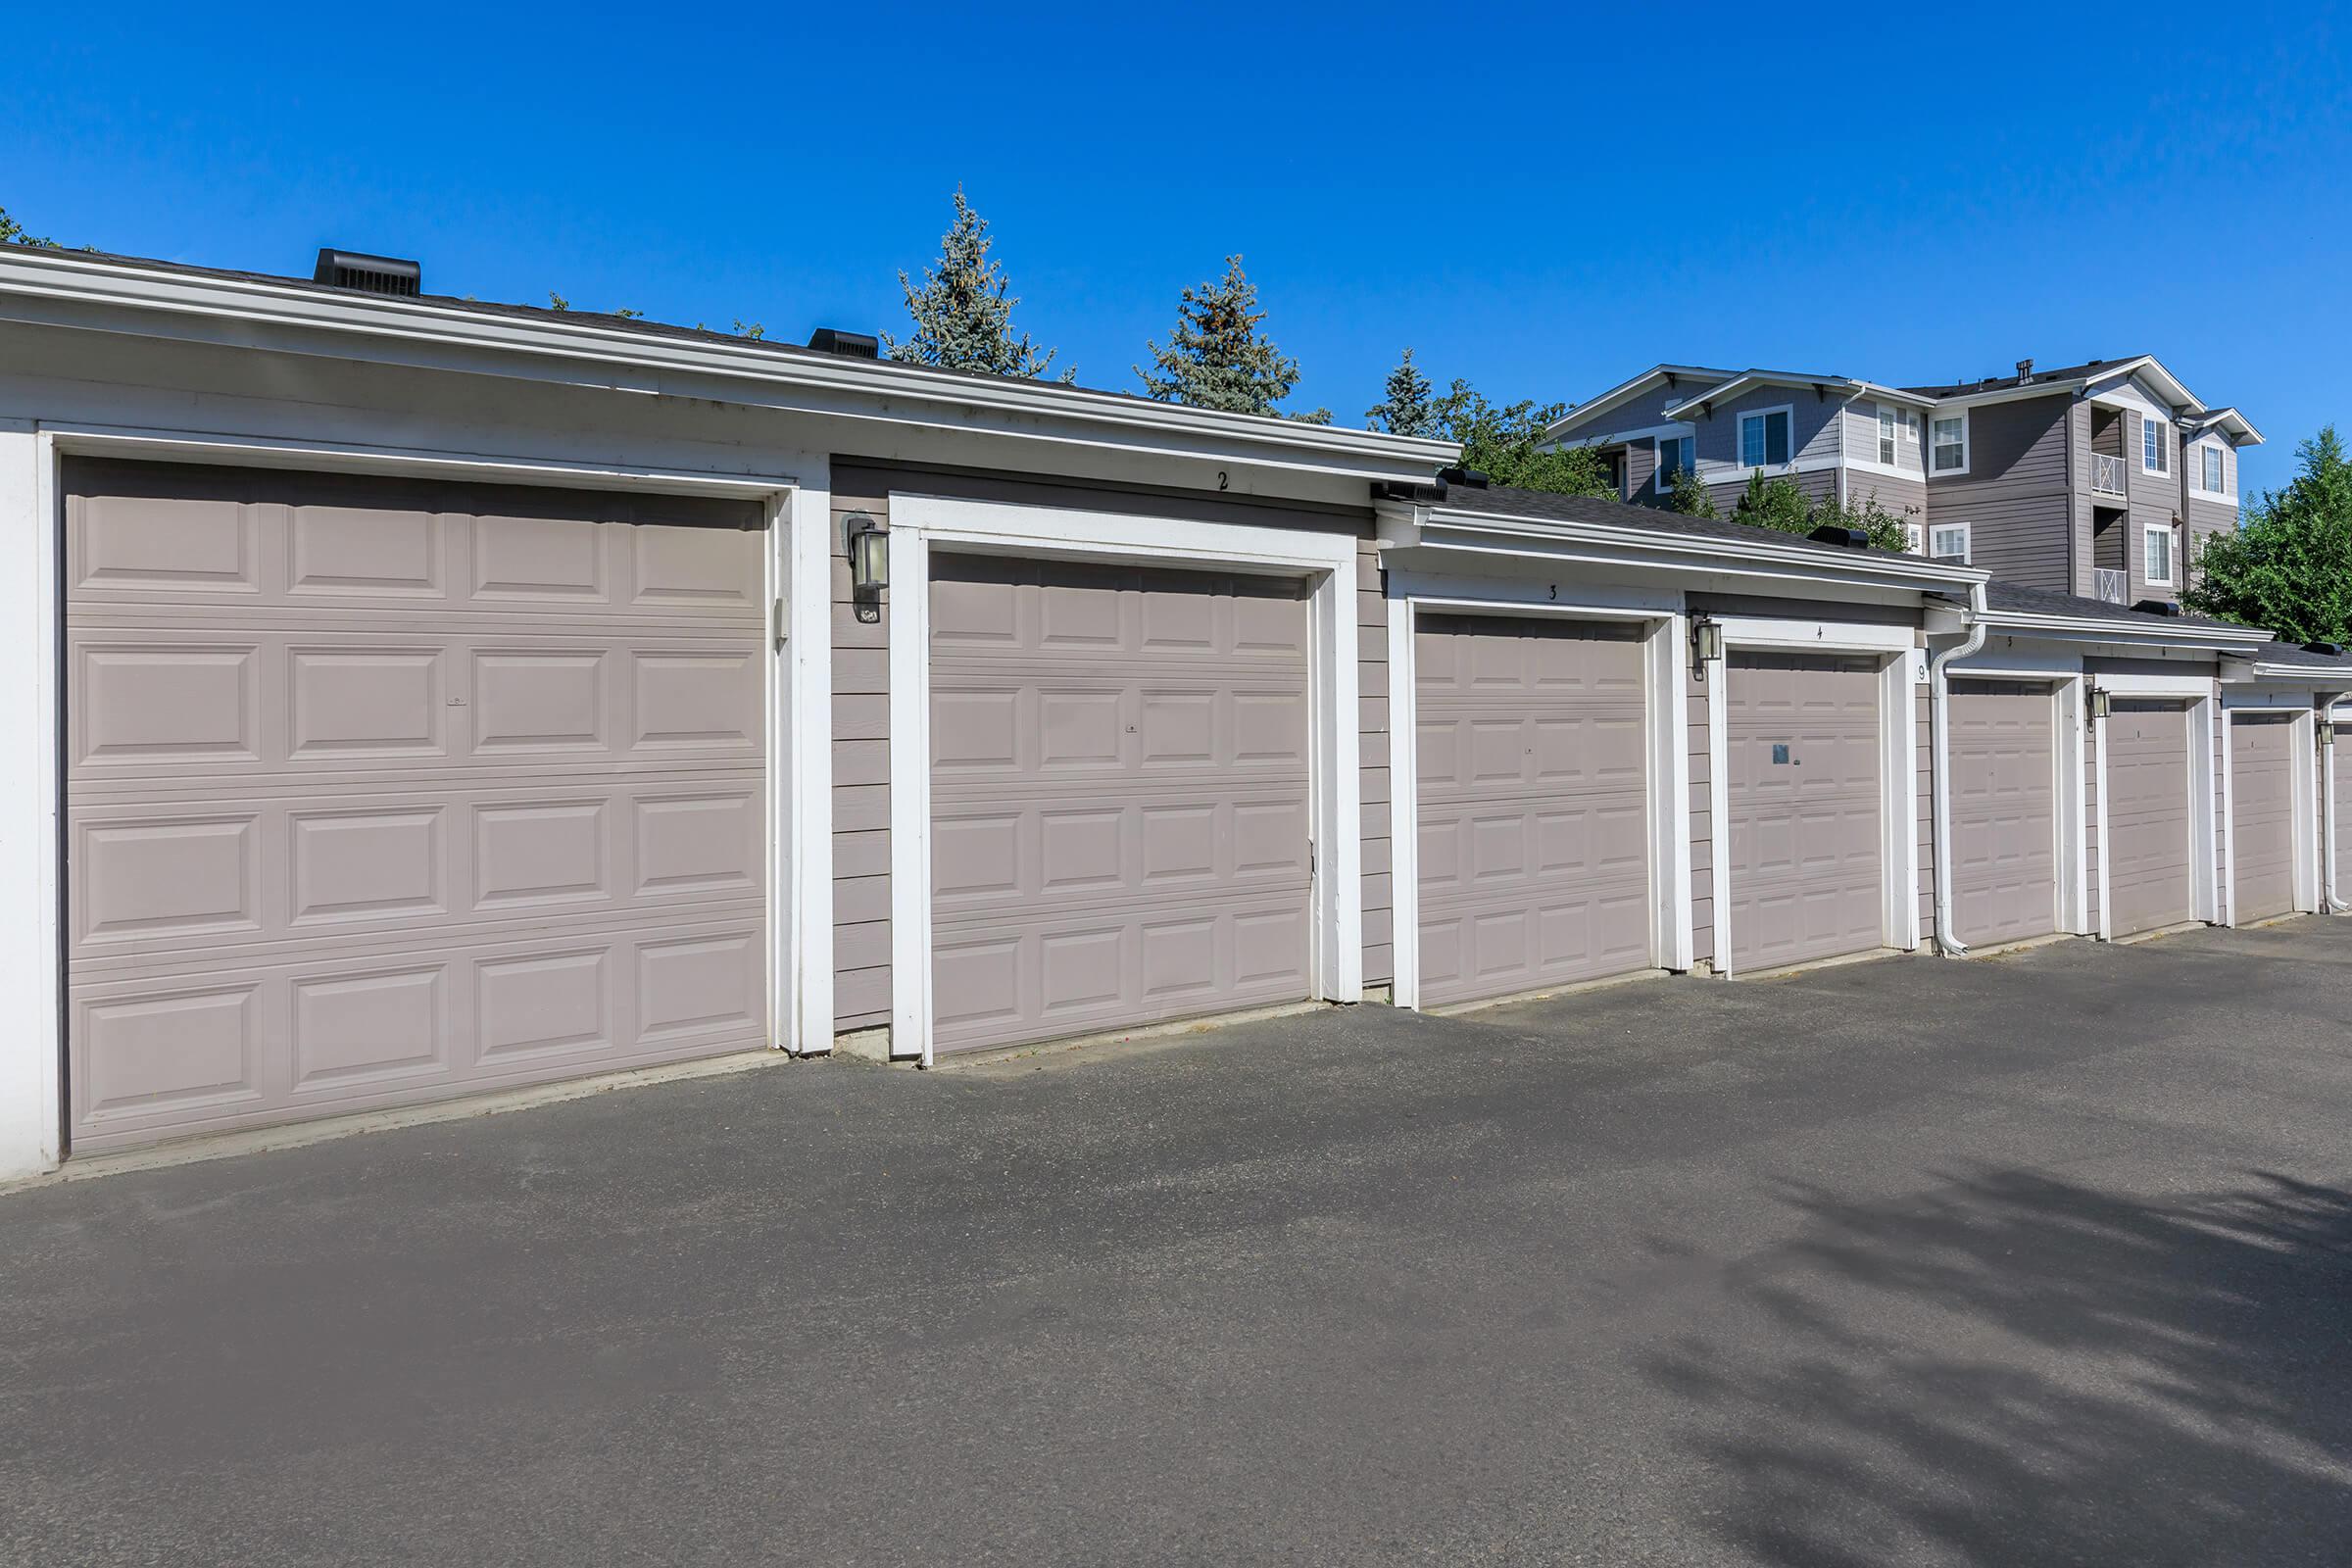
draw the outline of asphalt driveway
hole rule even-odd
[[[927,1075],[809,1062],[270,1153],[39,1189],[0,1199],[0,1560],[11,1563],[2338,1563],[2352,1559],[2352,918],[2108,949],[2079,942],[1977,963],[1903,958],[1755,985],[1663,980],[1449,1020],[1368,1007],[1233,1028],[1167,1046]]]

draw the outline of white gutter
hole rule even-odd
[[[1965,956],[1969,950],[1953,933],[1953,855],[1950,831],[1950,788],[1948,774],[1949,705],[1948,672],[1950,663],[1981,652],[1990,631],[1984,618],[1985,587],[1981,581],[1971,587],[1971,625],[1962,641],[1935,656],[1931,664],[1932,756],[1931,760],[1932,826],[1936,858],[1935,877],[1935,937],[1937,948],[1948,956]]]
[[[1469,541],[1429,537],[1435,531],[1491,537],[1524,546],[1540,544],[1601,546],[1660,561],[1696,560],[1713,569],[1737,569],[1745,562],[1810,568],[1803,574],[1919,590],[1969,587],[1980,596],[1989,574],[1984,569],[1882,551],[1853,551],[1828,545],[1786,543],[1771,530],[1756,528],[1756,540],[1675,533],[1662,528],[1477,513],[1451,502],[1429,508],[1415,518],[1418,540],[1383,539],[1384,548],[1421,544],[1436,548],[1477,548]]]
[[[1396,478],[1421,476],[1460,457],[1455,443],[1193,408],[1134,396],[818,353],[788,345],[680,335],[543,313],[513,314],[436,300],[379,297],[280,279],[93,259],[75,253],[12,247],[0,249],[0,318],[86,327],[93,323],[55,314],[54,306],[122,310],[146,318],[141,325],[110,328],[279,348],[246,329],[260,327],[320,332],[339,340],[331,351],[349,356],[358,342],[404,343],[498,355],[517,362],[605,366],[623,377],[611,383],[656,393],[673,389],[660,377],[690,372],[818,396],[847,395],[886,402],[885,416],[906,418],[909,402],[1151,431],[1241,456],[1250,451],[1317,458]],[[172,334],[164,323],[191,318],[234,324],[232,335]]]

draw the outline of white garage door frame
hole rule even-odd
[[[2030,652],[1983,655],[1947,668],[1947,678],[2050,683],[2056,708],[2055,753],[2060,808],[2057,813],[2057,863],[2061,868],[2056,930],[2082,936],[2094,934],[2088,906],[2090,889],[2087,717],[2088,684],[2079,658],[2062,659]],[[1966,943],[1967,931],[1951,933]]]
[[[1686,972],[1692,963],[1693,934],[1690,863],[1689,763],[1685,712],[1688,626],[1681,593],[1580,588],[1568,603],[1557,599],[1557,585],[1391,570],[1388,583],[1387,647],[1389,676],[1395,1005],[1416,1009],[1420,1006],[1418,861],[1417,660],[1415,635],[1419,612],[1610,621],[1642,624],[1645,734],[1649,804],[1650,966]]]
[[[2321,767],[2324,802],[2323,832],[2325,857],[2323,910],[2331,913],[2345,913],[2346,882],[2352,880],[2352,855],[2345,850],[2339,826],[2341,811],[2337,756],[2345,729],[2352,728],[2352,699],[2332,701],[2327,711],[2328,728]]]
[[[1731,922],[1732,894],[1729,717],[1726,679],[1733,651],[1861,656],[1880,660],[1882,941],[1886,948],[1915,951],[1923,938],[1918,906],[1920,859],[1916,803],[1918,721],[1915,694],[1925,682],[1927,655],[1913,627],[1773,617],[1718,616],[1725,657],[1707,662],[1708,736],[1714,967],[1718,977],[1733,975]]]
[[[1310,821],[1315,854],[1311,890],[1310,969],[1317,997],[1336,1003],[1362,1000],[1361,792],[1358,766],[1357,636],[1352,603],[1358,544],[1355,535],[894,492],[889,501],[890,565],[885,612],[889,673],[893,1058],[934,1061],[932,976],[930,715],[930,553],[935,549],[1108,564],[1138,564],[1305,578],[1310,586]]]
[[[2225,924],[2235,927],[2239,916],[2237,889],[2232,744],[2235,719],[2242,713],[2290,713],[2290,788],[2294,911],[2311,912],[2321,908],[2317,735],[2316,710],[2310,694],[2224,691],[2223,711],[2226,734],[2219,752],[2225,831],[2223,868]]]
[[[794,473],[746,474],[649,466],[619,467],[524,456],[312,441],[191,430],[59,423],[28,431],[31,463],[0,466],[0,515],[35,517],[36,556],[17,565],[16,586],[31,591],[39,651],[34,680],[22,683],[5,719],[11,735],[32,741],[0,789],[10,822],[40,824],[35,833],[0,835],[0,864],[37,889],[37,900],[11,901],[0,915],[0,978],[23,995],[52,995],[45,1034],[30,1030],[14,1042],[0,1075],[0,1167],[55,1164],[65,1152],[69,1098],[65,1064],[67,973],[63,938],[62,730],[66,707],[61,663],[64,463],[74,456],[553,487],[731,497],[763,504],[770,542],[764,560],[771,626],[764,671],[768,940],[765,957],[769,1044],[788,1051],[829,1048],[832,1031],[830,745],[794,746],[794,714],[830,713],[830,638],[786,636],[790,626],[829,626],[825,495],[808,493]]]
[[[2216,684],[2211,677],[2126,673],[2107,673],[2090,676],[2091,689],[2116,697],[2185,701],[2190,738],[2187,757],[2192,907],[2194,918],[2220,924],[2222,896],[2216,829],[2216,793],[2217,765],[2215,713]],[[2094,716],[2094,765],[2097,799],[2099,915],[2099,939],[2114,940],[2113,906],[2109,874],[2110,847],[2107,718]]]

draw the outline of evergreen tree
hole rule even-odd
[[[1259,329],[1266,313],[1258,307],[1256,286],[1244,273],[1241,255],[1232,255],[1222,280],[1184,288],[1169,345],[1147,341],[1157,373],[1133,367],[1149,398],[1234,413],[1272,415],[1297,386],[1300,375],[1297,362],[1284,356]],[[1309,423],[1330,423],[1329,410],[1287,416]]]
[[[2238,531],[2211,535],[2196,560],[2182,603],[2190,611],[2269,629],[2290,642],[2352,642],[2352,463],[2334,426],[2329,424],[2297,447],[2300,470],[2284,489],[2261,493],[2249,504]]]
[[[1829,526],[1859,529],[1865,533],[1872,547],[1901,553],[1909,549],[1909,529],[1903,518],[1892,513],[1880,502],[1875,490],[1860,504],[1840,503],[1834,494],[1823,498],[1814,508],[1810,520],[1811,527]]]
[[[1413,363],[1413,349],[1404,348],[1400,362],[1388,375],[1385,400],[1365,413],[1370,428],[1409,437],[1428,437],[1437,430],[1437,413],[1432,384]]]
[[[1679,514],[1715,520],[1720,515],[1715,504],[1711,488],[1701,479],[1693,467],[1686,467],[1677,472],[1671,491],[1671,508]]]
[[[904,342],[884,332],[881,339],[895,361],[1024,378],[1041,378],[1048,373],[1057,351],[1039,351],[1027,334],[1014,334],[1009,316],[1021,299],[1010,295],[1001,263],[988,255],[993,245],[986,220],[972,209],[959,185],[954,195],[955,220],[942,239],[939,260],[926,270],[919,288],[904,270],[898,275],[915,331]],[[1060,381],[1073,381],[1075,370],[1063,370]]]
[[[1462,466],[1487,474],[1493,483],[1505,487],[1609,499],[1622,499],[1596,453],[1589,449],[1538,450],[1544,430],[1566,412],[1566,404],[1538,405],[1527,399],[1498,409],[1463,380],[1456,379],[1435,405],[1437,433],[1462,445]]]

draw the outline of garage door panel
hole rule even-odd
[[[1307,996],[1309,781],[1305,602],[1299,585],[1194,572],[943,555],[934,561],[932,668],[933,976],[935,1043],[944,1051],[1014,1043]]]
[[[620,522],[640,502],[278,474],[75,465],[69,503],[69,869],[74,1145],[87,1150],[749,1047],[765,1036],[762,543],[755,532]],[[155,1018],[194,1018],[185,1047],[152,1043]],[[178,535],[184,521],[199,534],[199,567]]]
[[[1875,662],[1861,658],[1734,652],[1727,670],[1726,718],[1731,891],[1731,957],[1735,971],[1808,961],[1877,949],[1885,943],[1885,902],[1881,832],[1881,674]]]
[[[1953,901],[1958,939],[1973,944],[2017,941],[2049,934],[2057,928],[2057,866],[2056,700],[2050,687],[2027,683],[1954,680],[1949,694]]]
[[[2233,913],[2237,920],[2258,920],[2293,912],[2295,903],[2294,878],[2296,856],[2294,813],[2293,714],[2241,712],[2232,715],[2229,728],[2231,749],[2232,884],[2238,906]]]
[[[2109,854],[2108,884],[2114,905],[2113,929],[2120,936],[2183,922],[2193,918],[2188,710],[2179,703],[2115,699],[2106,724]]]
[[[1635,625],[1423,613],[1416,635],[1421,994],[1426,1004],[1481,1000],[1644,968],[1649,959],[1648,819],[1642,653]]]

